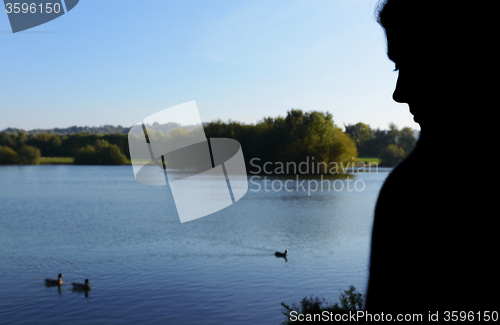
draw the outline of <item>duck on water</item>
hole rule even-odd
[[[89,280],[87,279],[85,279],[85,283],[78,283],[72,282],[73,288],[73,289],[80,290],[89,290],[92,288],[89,285]]]
[[[278,252],[275,253],[275,256],[278,257],[285,257],[286,259],[286,255],[288,251],[289,250],[285,250],[285,251],[284,253]]]
[[[55,279],[47,278],[45,279],[45,283],[48,285],[61,285],[63,284],[62,277],[63,279],[63,275],[62,274],[58,274],[58,278],[57,280]]]

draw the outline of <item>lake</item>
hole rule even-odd
[[[390,169],[379,168],[378,172],[343,175],[325,180],[323,191],[307,185],[307,177],[303,188],[296,183],[295,177],[257,176],[249,175],[249,189],[245,196],[233,205],[208,216],[184,223],[180,223],[169,186],[146,186],[135,181],[131,166],[82,166],[61,165],[57,166],[0,166],[0,323],[31,324],[53,324],[60,323],[83,324],[97,323],[186,324],[278,324],[284,320],[280,303],[291,304],[312,295],[324,298],[330,303],[338,302],[340,292],[352,285],[360,292],[366,293],[370,237],[374,208],[378,193]],[[72,290],[71,281],[83,282],[88,277],[92,288],[88,293]],[[62,272],[64,284],[59,288],[45,286],[44,277],[56,278]],[[275,257],[274,252],[288,249],[287,260]],[[289,179],[295,180],[280,189],[279,185]],[[328,191],[325,183],[333,186]]]

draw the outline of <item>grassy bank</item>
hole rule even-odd
[[[74,160],[74,158],[72,157],[41,157],[39,163],[41,165],[46,165],[65,164],[73,164]]]
[[[41,157],[40,160],[39,164],[42,165],[48,165],[67,164],[73,164],[74,162],[74,158],[72,157]],[[358,158],[358,162],[372,163],[376,163],[379,164],[381,159],[377,158],[368,158],[362,157],[364,158]],[[127,165],[131,165],[131,160],[127,158]]]
[[[64,164],[69,165],[74,163],[74,158],[72,157],[41,157],[40,160],[39,164],[42,165],[53,165]],[[127,158],[127,165],[131,165],[131,160]]]
[[[381,160],[382,159],[376,158],[372,158],[358,157],[358,162],[371,163],[375,163],[380,164]]]

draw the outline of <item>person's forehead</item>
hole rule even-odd
[[[402,49],[398,46],[398,42],[393,39],[388,38],[387,41],[387,55],[389,59],[395,63],[397,63],[401,61],[402,53]]]
[[[390,60],[397,64],[407,63],[418,64],[427,64],[434,61],[439,60],[443,53],[448,54],[443,52],[443,45],[438,44],[423,33],[418,33],[406,30],[386,30],[387,46],[387,55]]]
[[[397,64],[400,64],[404,62],[413,62],[415,63],[422,60],[423,61],[427,59],[427,54],[424,53],[426,46],[412,37],[399,34],[387,34],[387,55],[390,60]]]
[[[398,59],[398,57],[395,51],[393,50],[389,50],[388,48],[387,55],[388,57],[392,62],[397,63]]]
[[[402,47],[406,47],[404,43],[404,37],[399,33],[392,30],[386,30],[387,50],[387,55],[390,60],[396,63],[397,62],[401,59],[401,52],[403,51]]]

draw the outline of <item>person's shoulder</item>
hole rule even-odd
[[[406,159],[396,166],[390,173],[386,179],[379,193],[376,209],[380,211],[383,210],[385,215],[388,209],[394,212],[398,211],[398,207],[403,208],[412,204],[415,197],[420,191],[419,189],[422,183],[422,176],[412,157]]]
[[[389,174],[384,183],[383,189],[388,186],[390,187],[395,186],[400,186],[404,187],[407,185],[415,185],[414,182],[417,181],[421,172],[419,169],[418,165],[413,157],[408,157],[396,166]]]

